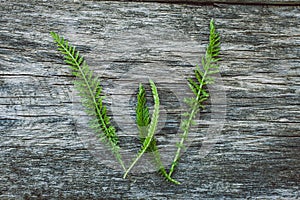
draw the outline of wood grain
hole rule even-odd
[[[262,5],[280,5],[284,6],[293,5],[299,5],[300,3],[298,0],[130,0],[128,1],[137,2],[157,2],[168,3],[187,4],[194,4],[198,5],[205,4],[211,4],[215,5],[222,4],[239,4]],[[124,0],[126,1],[128,0]]]
[[[300,83],[300,6],[205,5],[201,6],[150,3],[87,1],[47,1],[37,0],[29,2],[24,0],[14,1],[1,1],[0,12],[0,111],[0,199],[248,199],[300,199],[300,169],[300,109],[299,105]],[[122,179],[122,171],[109,167],[110,162],[101,162],[110,156],[102,150],[97,150],[98,146],[89,146],[81,134],[90,133],[79,126],[87,120],[75,94],[72,83],[74,79],[58,53],[49,32],[54,30],[64,36],[78,48],[89,64],[101,78],[112,118],[119,131],[123,150],[134,153],[138,144],[134,137],[133,108],[137,82],[146,82],[149,77],[157,82],[162,101],[162,123],[158,134],[160,147],[166,147],[178,138],[180,115],[184,107],[181,103],[183,97],[190,94],[185,82],[204,53],[208,37],[208,23],[211,18],[215,19],[216,25],[222,36],[221,72],[218,87],[209,89],[212,95],[227,94],[209,102],[199,119],[200,124],[192,134],[193,142],[183,156],[174,177],[183,183],[178,186],[167,183],[155,173],[133,173],[129,179]],[[219,119],[221,124],[224,117],[226,119],[219,135],[208,135],[213,119]],[[206,156],[198,155],[207,140],[215,144]]]

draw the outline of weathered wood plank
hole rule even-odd
[[[172,4],[78,1],[64,1],[58,4],[50,1],[19,1],[1,1],[0,56],[0,199],[202,199],[206,198],[219,199],[225,198],[232,199],[258,198],[273,199],[296,199],[300,197],[299,187],[300,155],[299,99],[300,89],[300,11],[298,6],[252,6],[240,5],[200,6],[176,5]],[[185,79],[190,74],[204,52],[208,34],[208,22],[213,17],[222,36],[222,48],[221,77],[223,84],[216,89],[210,88],[212,95],[222,94],[219,88],[226,92],[226,96],[209,103],[200,120],[203,127],[197,127],[192,134],[194,141],[183,156],[175,177],[184,184],[176,186],[167,183],[154,173],[133,174],[130,179],[122,179],[122,172],[113,168],[106,161],[108,154],[101,155],[105,150],[95,150],[100,143],[87,143],[83,134],[88,133],[80,128],[80,120],[86,120],[75,94],[68,68],[63,63],[61,57],[56,51],[48,31],[57,31],[78,47],[90,65],[101,76],[114,123],[118,126],[123,149],[130,153],[136,148],[137,140],[131,137],[134,133],[133,115],[134,95],[138,81],[146,82],[149,76],[158,83],[163,104],[159,136],[160,147],[167,146],[176,139],[182,109],[181,98],[189,94]],[[226,118],[221,134],[215,136],[207,134],[213,118],[222,120],[224,113]],[[205,158],[198,154],[206,141],[217,142]]]
[[[214,4],[216,5],[221,3],[224,4],[251,4],[264,5],[268,4],[275,5],[299,5],[300,3],[298,0],[129,0],[127,1],[138,2],[157,2],[168,3],[172,3],[195,4]]]

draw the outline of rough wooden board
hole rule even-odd
[[[195,7],[191,6],[148,3],[84,2],[64,1],[60,4],[42,1],[34,1],[20,1],[1,1],[0,54],[0,131],[1,135],[0,142],[0,199],[200,199],[207,198],[220,199],[224,198],[241,199],[249,198],[282,199],[300,199],[299,184],[300,158],[299,154],[300,146],[299,108],[300,80],[299,74],[300,64],[300,7],[286,7],[223,5],[219,7],[207,6]],[[201,134],[183,156],[175,177],[184,184],[176,186],[167,183],[154,173],[132,175],[130,180],[123,180],[121,171],[111,169],[95,158],[84,142],[76,129],[78,116],[83,114],[74,101],[72,78],[60,55],[56,51],[49,34],[50,30],[58,31],[79,48],[90,64],[101,76],[109,101],[116,96],[117,89],[132,78],[130,72],[140,72],[135,69],[147,70],[152,67],[151,77],[167,82],[164,75],[170,71],[174,73],[174,84],[167,84],[169,90],[176,92],[181,89],[185,94],[183,74],[188,76],[204,51],[208,33],[208,23],[211,17],[215,18],[217,26],[222,36],[222,55],[221,74],[226,92],[226,102],[219,102],[219,106],[226,105],[226,122],[214,148],[204,159],[197,155],[204,139]],[[212,115],[209,104],[202,118],[209,120]],[[128,103],[119,108],[133,108]],[[117,124],[125,129],[126,124]],[[118,113],[114,112],[114,118],[118,118]],[[134,94],[128,92],[127,97]],[[166,99],[168,94],[162,94]]]
[[[193,4],[213,4],[217,5],[221,3],[224,4],[251,4],[264,5],[268,4],[275,5],[299,5],[300,3],[298,0],[132,0],[130,1],[137,2],[154,2],[173,3]],[[126,1],[128,0],[123,0]]]

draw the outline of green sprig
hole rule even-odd
[[[79,93],[83,105],[87,114],[93,118],[89,122],[91,127],[95,132],[99,134],[101,141],[108,145],[111,149],[114,155],[125,171],[126,169],[119,152],[120,148],[118,144],[119,142],[118,137],[116,133],[116,129],[110,124],[110,119],[107,115],[107,111],[106,106],[103,105],[102,87],[100,85],[100,80],[96,77],[94,75],[87,64],[84,59],[76,49],[76,48],[70,45],[65,39],[54,32],[50,32],[50,33],[58,47],[58,50],[64,55],[65,63],[68,64],[72,71],[72,73],[77,79],[74,84]]]
[[[147,105],[146,106],[147,101],[146,96],[146,92],[144,87],[141,82],[139,86],[139,91],[137,95],[136,117],[136,123],[139,130],[139,136],[141,143],[143,143],[148,133],[148,128],[151,120],[150,119],[149,109]],[[156,144],[156,140],[154,137],[153,139],[151,142],[151,143],[146,151],[154,151],[155,149]]]
[[[217,34],[215,27],[213,18],[210,22],[210,30],[209,43],[207,47],[205,55],[202,59],[202,64],[203,70],[197,64],[195,72],[195,76],[196,82],[192,79],[188,79],[188,84],[193,93],[194,93],[195,97],[191,98],[186,98],[185,101],[189,107],[189,112],[184,113],[185,120],[184,118],[181,123],[181,128],[183,132],[181,138],[180,142],[176,144],[177,150],[175,155],[168,175],[171,177],[178,163],[179,158],[181,153],[184,148],[184,143],[188,136],[191,126],[195,124],[194,118],[195,118],[200,109],[204,109],[203,102],[207,100],[210,94],[204,88],[205,85],[214,83],[214,79],[211,75],[215,74],[219,72],[219,66],[217,63],[219,60],[218,56],[220,51],[220,37],[218,32]]]
[[[137,96],[136,117],[136,122],[139,130],[141,143],[143,144],[143,143],[145,139],[148,134],[148,127],[150,123],[149,109],[146,104],[147,100],[146,97],[146,93],[145,89],[141,83],[139,86],[139,91]],[[154,164],[160,174],[167,180],[171,182],[176,184],[180,184],[180,183],[168,175],[164,166],[161,160],[161,156],[158,148],[157,145],[154,135],[146,151],[151,152],[153,158]]]
[[[152,143],[157,126],[158,122],[159,114],[159,108],[160,104],[159,97],[156,85],[155,84],[152,80],[149,80],[153,96],[154,102],[154,110],[151,119],[151,121],[148,127],[147,134],[144,140],[141,148],[136,157],[131,164],[124,174],[123,178],[126,178],[127,175],[137,162],[147,150]]]

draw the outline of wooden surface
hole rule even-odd
[[[170,3],[189,4],[216,4],[214,5],[221,4],[239,4],[266,5],[281,5],[285,6],[290,5],[300,5],[300,4],[299,0],[132,0],[130,1],[137,2],[157,2]]]
[[[173,4],[77,1],[31,1],[20,0],[16,1],[0,1],[0,112],[0,199],[253,199],[300,199],[300,169],[300,110],[299,105],[300,83],[300,8],[296,6],[256,6],[242,5],[194,6]],[[138,82],[150,77],[158,83],[164,108],[161,115],[165,122],[159,126],[160,148],[169,145],[165,138],[178,138],[182,94],[189,95],[185,80],[203,55],[208,35],[208,22],[215,17],[216,25],[222,36],[221,84],[218,85],[221,96],[210,102],[199,119],[203,124],[192,135],[194,140],[183,156],[174,177],[183,183],[178,186],[167,183],[155,173],[133,173],[129,179],[122,179],[122,172],[102,162],[97,155],[98,151],[88,145],[81,134],[85,132],[79,125],[85,118],[76,97],[69,72],[51,39],[48,31],[56,31],[63,35],[82,52],[89,64],[101,77],[110,112],[121,136],[122,148],[131,152],[135,150],[137,145],[127,132],[133,130],[132,117],[133,101]],[[201,148],[210,136],[207,132],[211,119],[220,117],[221,132],[212,137],[215,144],[206,156],[200,156]],[[100,158],[108,158],[108,154],[101,154]],[[211,88],[210,93],[219,93]]]

